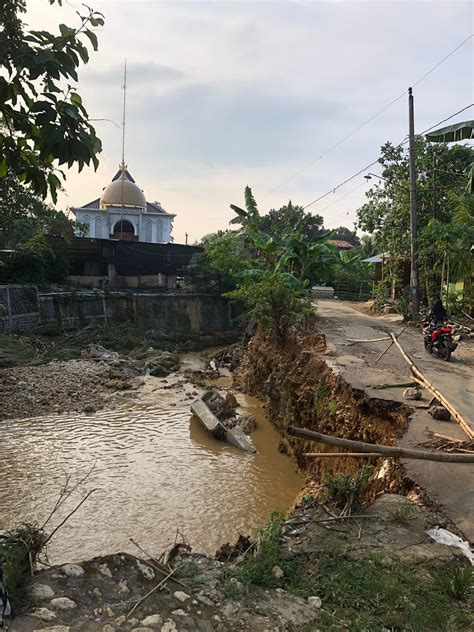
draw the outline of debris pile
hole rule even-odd
[[[228,392],[223,397],[217,389],[212,389],[204,394],[202,398],[208,407],[224,426],[228,431],[236,427],[241,429],[246,434],[250,434],[256,429],[256,421],[253,416],[240,410],[236,398],[232,393]]]

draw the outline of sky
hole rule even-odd
[[[417,82],[474,31],[474,3],[468,2],[313,1],[167,2],[156,0],[88,0],[88,4],[105,15],[105,26],[97,30],[99,49],[80,72],[77,88],[92,119],[110,119],[93,123],[103,144],[99,169],[68,170],[64,193],[59,198],[58,207],[80,206],[98,197],[114,175],[121,159],[123,60],[127,60],[127,104],[125,158],[129,170],[149,201],[159,201],[166,210],[175,214],[173,236],[177,243],[184,243],[186,232],[190,244],[208,233],[227,228],[233,214],[228,204],[243,205],[244,186],[250,185],[262,214],[291,201],[304,206],[328,192],[326,197],[306,210],[323,215],[327,228],[345,225],[352,229],[369,184],[361,175],[332,193],[332,189],[379,157],[381,145],[389,140],[397,144],[406,137],[408,126],[407,87]],[[416,132],[421,132],[473,102],[474,71],[473,37],[414,87]],[[63,0],[63,6],[50,6],[47,0],[29,0],[25,21],[33,28],[57,30],[60,22],[74,27],[81,4],[73,0]],[[354,134],[357,128],[400,95],[400,99]],[[473,108],[449,121],[474,119]],[[377,164],[366,171],[381,173]]]

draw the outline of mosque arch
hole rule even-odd
[[[100,238],[103,236],[102,233],[102,221],[101,217],[96,217],[95,222],[95,236],[96,238]]]
[[[163,223],[161,219],[158,219],[156,223],[157,228],[157,232],[156,233],[157,237],[156,241],[159,242],[163,242]]]
[[[145,241],[150,242],[152,242],[152,228],[153,228],[151,220],[147,220],[145,224]]]
[[[126,234],[131,235],[135,235],[135,229],[133,225],[130,221],[126,220],[120,220],[114,225],[113,232],[114,235]]]
[[[90,236],[91,225],[91,221],[90,217],[86,215],[81,220],[80,218],[80,223],[84,225],[84,234],[85,238]]]

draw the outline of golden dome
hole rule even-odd
[[[127,175],[126,166],[122,163],[120,166],[120,176],[109,184],[103,191],[100,200],[100,207],[111,206],[120,206],[137,207],[146,208],[146,200],[143,192],[138,185],[128,179]]]

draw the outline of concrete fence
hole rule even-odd
[[[217,295],[181,293],[99,292],[67,292],[39,293],[34,286],[11,286],[0,286],[0,324],[0,331],[22,332],[42,324],[56,324],[66,329],[76,329],[92,324],[109,324],[129,321],[155,329],[179,333],[219,333],[231,331],[236,327],[234,309],[226,300]]]

